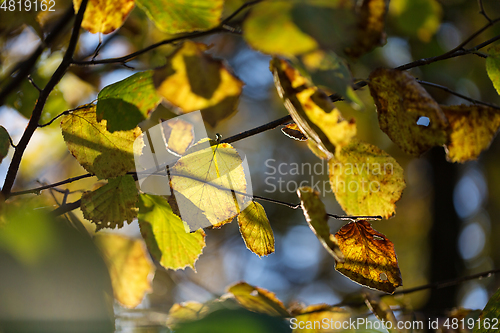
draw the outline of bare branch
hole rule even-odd
[[[95,176],[89,173],[87,174],[86,174],[70,178],[67,179],[62,181],[51,184],[45,185],[35,188],[27,190],[19,191],[15,192],[11,192],[9,196],[11,197],[20,195],[29,194],[37,194],[44,190],[67,184],[83,179]]]
[[[39,92],[40,94],[42,91],[42,89],[36,84],[31,76],[32,75],[28,75],[28,80]]]
[[[490,22],[492,21],[488,16],[486,13],[484,9],[482,0],[478,0],[478,4],[480,9],[480,12],[478,12],[482,15]]]

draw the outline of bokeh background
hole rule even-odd
[[[336,103],[346,118],[356,118],[359,138],[375,145],[392,155],[404,169],[407,185],[393,219],[372,222],[373,227],[388,237],[395,245],[405,289],[486,271],[500,266],[500,224],[500,141],[494,140],[489,150],[480,155],[479,161],[457,164],[446,163],[444,149],[437,146],[418,159],[402,152],[378,127],[377,115],[368,88],[357,91],[365,107],[359,111],[342,102]],[[162,322],[173,303],[191,300],[203,302],[223,295],[228,285],[241,280],[272,291],[287,304],[295,302],[336,304],[367,289],[351,281],[334,270],[334,262],[308,227],[301,211],[262,201],[275,235],[276,252],[261,259],[247,249],[239,233],[236,221],[218,230],[207,230],[207,246],[196,264],[196,272],[190,269],[174,272],[158,267],[153,283],[153,290],[136,310],[125,310],[115,304],[118,330],[128,331]],[[480,15],[477,1],[447,0],[392,0],[386,25],[387,43],[350,64],[354,78],[365,79],[376,67],[395,67],[418,59],[441,54],[453,48],[488,22]],[[254,194],[292,203],[299,201],[295,192],[298,183],[305,181],[310,186],[318,182],[326,187],[321,197],[329,213],[343,214],[328,186],[327,167],[304,144],[286,137],[278,128],[236,142],[233,146],[246,155],[251,172]],[[210,54],[224,59],[245,84],[236,114],[207,130],[213,138],[217,132],[227,137],[282,117],[288,114],[277,95],[269,68],[270,57],[253,50],[237,34],[219,34],[196,40],[211,45]],[[66,109],[94,100],[99,90],[136,72],[161,66],[177,45],[166,45],[147,53],[128,63],[133,69],[118,65],[72,67],[50,97],[41,122],[47,121]],[[51,183],[86,173],[67,150],[57,123],[37,131],[26,152],[16,184],[16,189],[38,187],[38,182]],[[410,73],[419,79],[443,85],[466,96],[500,105],[500,99],[486,73],[485,59],[474,55],[467,55],[412,69]],[[395,296],[392,302],[426,316],[443,315],[454,307],[482,309],[493,292],[500,287],[500,275],[437,290],[427,290],[402,296]],[[70,4],[67,0],[57,0],[57,12],[41,17],[38,23],[28,17],[16,18],[1,14],[0,27],[0,77],[5,77],[19,60],[29,55],[40,42],[39,32],[49,28]],[[141,10],[135,8],[122,28],[107,37],[82,33],[75,58],[91,55],[101,38],[105,44],[97,59],[122,56],[169,37],[156,29]],[[38,92],[28,82],[0,108],[0,122],[17,142],[22,134]],[[33,79],[43,86],[61,59],[69,37],[69,29],[52,49],[45,51],[37,64]],[[465,104],[469,103],[440,89],[425,87],[440,104]],[[292,163],[317,165],[318,172],[293,175],[289,173]],[[469,47],[500,34],[500,27],[492,27],[472,41]],[[500,3],[484,0],[485,11],[492,18],[500,17]],[[97,180],[87,179],[68,185],[69,190],[76,191],[92,188]],[[137,221],[121,229],[109,231],[140,237]],[[160,105],[152,117],[173,116],[168,105]],[[244,1],[226,0],[225,16],[234,11]],[[0,166],[0,180],[5,177],[9,162],[7,157]],[[345,222],[330,219],[331,233],[339,229]],[[271,173],[282,163],[287,174]],[[69,195],[68,201],[77,200],[81,193]],[[50,194],[44,193],[49,204],[55,204]],[[89,231],[93,232],[94,226],[84,221]],[[80,210],[73,213],[83,221]],[[63,195],[55,193],[59,203]]]

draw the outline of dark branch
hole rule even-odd
[[[42,89],[36,84],[31,76],[32,75],[28,75],[28,77],[27,77],[29,82],[34,86],[32,87],[35,87],[39,92],[40,94],[42,91]]]
[[[41,191],[44,190],[67,184],[83,179],[95,176],[89,173],[87,174],[86,174],[70,178],[67,179],[62,181],[51,184],[49,184],[35,188],[27,190],[19,191],[10,193],[10,197],[15,196],[26,194],[31,194],[29,193],[37,194]]]
[[[86,108],[88,107],[88,104],[80,106],[79,107],[64,111],[58,115],[56,116],[48,122],[46,124],[38,125],[38,127],[45,127],[50,125],[56,120],[61,117],[61,116],[70,114],[71,112]],[[95,100],[90,103],[93,103],[97,100]]]
[[[35,106],[28,124],[16,148],[8,170],[2,190],[4,198],[8,197],[11,191],[13,185],[25,150],[32,136],[37,128],[45,104],[50,93],[63,76],[70,65],[77,44],[81,25],[88,0],[83,0],[76,16],[71,37],[65,54],[62,61],[43,90],[42,90]]]
[[[492,21],[488,16],[485,11],[484,9],[482,0],[478,0],[478,4],[480,9],[479,13],[482,15],[490,22]]]

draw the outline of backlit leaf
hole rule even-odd
[[[253,286],[243,282],[239,282],[228,288],[228,292],[234,295],[239,304],[240,304],[246,309],[256,312],[264,313],[273,316],[289,317],[289,314],[281,301],[277,298],[275,294],[265,289]]]
[[[449,137],[449,141],[446,146],[447,154],[447,159],[452,162],[463,162],[477,159],[480,153],[488,148],[497,132],[500,126],[500,111],[489,107],[477,105],[457,105],[455,106],[441,106],[449,122],[451,132]]]
[[[160,196],[141,194],[139,197],[139,212],[138,216],[141,233],[151,254],[163,267],[174,270],[183,269],[188,266],[194,269],[194,265],[196,261],[201,254],[205,245],[205,233],[201,229],[191,233],[186,233],[184,225],[181,219],[173,213],[172,209],[167,200]]]
[[[181,119],[176,119],[174,118],[164,123],[162,127],[166,141],[167,149],[171,152],[175,154],[180,156],[184,154],[189,147],[193,144],[194,138],[194,127],[192,124]]]
[[[238,216],[239,229],[247,247],[250,250],[259,256],[265,256],[274,252],[274,235],[264,209],[259,203],[252,201]]]
[[[422,42],[429,42],[431,38],[438,30],[441,22],[442,10],[440,3],[436,0],[391,0],[390,5],[390,15],[394,20],[399,30],[406,35],[418,37]]]
[[[111,132],[122,130],[129,130],[135,128],[141,121],[145,120],[161,101],[161,97],[157,93],[152,80],[153,71],[146,71],[137,73],[123,80],[105,87],[99,92],[96,110],[98,122],[103,119],[107,120],[107,129]]]
[[[158,92],[162,96],[170,103],[182,109],[183,113],[198,110],[202,110],[204,118],[210,125],[215,126],[217,122],[229,116],[234,112],[243,84],[239,79],[235,77],[222,61],[214,59],[203,51],[208,50],[206,45],[189,41],[187,41],[175,53],[168,57],[166,66],[156,70],[153,79]]]
[[[363,0],[357,9],[357,19],[356,36],[353,43],[346,51],[349,55],[356,58],[370,51],[375,47],[384,45],[386,41],[384,29],[385,25],[385,18],[388,11],[389,4],[389,0]]]
[[[199,142],[188,150],[185,155],[181,157],[171,169],[171,183],[180,212],[183,221],[187,223],[186,228],[192,231],[212,225],[217,227],[229,222],[238,214],[246,208],[250,201],[249,196],[243,195],[247,190],[247,185],[244,166],[239,154],[230,144],[224,143],[218,144],[207,139]]]
[[[92,33],[100,33],[107,34],[112,32],[121,27],[130,12],[134,7],[134,0],[89,0],[83,17],[82,27]],[[75,12],[80,8],[81,0],[73,0]]]
[[[113,288],[114,297],[119,303],[128,308],[133,308],[139,305],[147,292],[152,292],[152,281],[155,270],[155,267],[148,254],[143,241],[114,234],[100,234],[95,237],[95,242],[102,254],[109,271]]]
[[[500,45],[496,45],[488,48],[488,56],[486,59],[486,67],[487,73],[495,88],[498,94],[500,94]]]
[[[499,325],[500,317],[500,289],[498,289],[490,299],[481,313],[479,317],[481,326],[480,327],[477,321],[473,331],[475,333],[491,333],[500,331],[500,323]],[[488,322],[489,326],[484,324]]]
[[[335,329],[335,323],[343,324],[344,321],[349,322],[350,314],[347,310],[339,307],[334,307],[324,304],[317,304],[315,305],[311,305],[299,311],[295,316],[297,327],[291,332],[296,333],[328,333],[338,331],[343,331],[342,327],[336,326],[340,329]],[[323,323],[328,323],[328,327],[318,326],[319,325],[314,326],[316,322]],[[300,326],[299,323],[303,323]],[[333,325],[329,324],[333,322]],[[291,323],[293,325],[292,320]]]
[[[370,74],[369,89],[377,107],[379,123],[380,128],[405,152],[415,156],[419,156],[432,147],[445,144],[447,137],[446,132],[447,120],[439,105],[408,72],[389,69],[377,69]],[[431,122],[427,125],[417,124],[418,120],[425,119]]]
[[[10,147],[10,141],[9,139],[10,137],[6,129],[2,126],[0,126],[0,164],[7,155]]]
[[[309,226],[318,238],[327,251],[334,257],[336,261],[343,261],[343,255],[334,236],[330,232],[328,224],[328,217],[323,202],[320,200],[318,192],[309,187],[301,187],[296,191],[301,201],[301,206]]]
[[[206,314],[209,308],[202,303],[197,302],[193,301],[188,301],[190,302],[177,303],[172,306],[169,311],[168,316],[167,322],[167,326],[171,327],[179,324],[180,323],[192,321],[197,320],[203,318]]]
[[[286,61],[275,58],[271,62],[271,70],[273,73],[276,87],[280,96],[283,100],[286,107],[295,122],[303,133],[318,146],[318,147],[326,156],[331,157],[335,154],[336,149],[348,143],[351,138],[356,135],[356,127],[354,121],[347,121],[343,119],[340,113],[335,107],[326,94],[316,87],[310,85],[304,77]]]
[[[368,221],[358,221],[356,222],[351,222],[342,227],[335,235],[336,238],[345,258],[344,262],[336,262],[335,269],[357,283],[375,289],[389,293],[393,293],[396,288],[402,285],[402,280],[393,243],[382,234],[373,229]]]
[[[160,30],[170,34],[174,34],[183,32],[187,32],[207,30],[216,26],[220,23],[220,19],[223,8],[224,0],[137,0],[138,6],[145,11],[148,16]]]
[[[344,211],[350,215],[380,215],[386,219],[395,214],[395,203],[401,198],[402,192],[406,185],[404,179],[403,170],[396,160],[382,150],[373,145],[356,140],[352,140],[350,144],[344,147],[337,156],[328,161],[330,184],[337,200]]]
[[[137,127],[131,130],[125,131],[117,131],[113,133],[108,132],[106,128],[106,120],[98,122],[96,118],[96,106],[89,104],[75,111],[64,117],[60,124],[65,142],[69,150],[81,165],[89,172],[96,175],[99,179],[121,176],[134,168],[135,164],[134,159],[133,148],[134,140],[141,134],[141,130]]]
[[[90,191],[83,194],[81,200],[81,209],[85,218],[92,221],[96,224],[96,231],[105,228],[123,227],[124,221],[131,223],[133,219],[137,217],[137,206],[138,192],[133,177],[129,175],[120,177],[110,178],[107,184],[91,192]]]

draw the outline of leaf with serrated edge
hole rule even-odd
[[[106,128],[106,121],[97,122],[96,117],[96,106],[89,104],[65,116],[60,124],[62,131],[63,137],[69,150],[79,163],[89,172],[96,175],[100,179],[120,176],[124,175],[135,167],[133,146],[135,140],[141,133],[139,127],[126,131],[117,131],[113,133],[108,132]]]
[[[100,33],[107,34],[112,32],[121,27],[131,11],[134,7],[134,0],[89,0],[85,11],[82,23],[82,27],[92,33]],[[78,12],[82,0],[73,0],[75,12]]]
[[[330,232],[328,224],[328,217],[323,202],[320,200],[318,192],[309,187],[301,187],[297,190],[297,194],[301,202],[301,206],[309,226],[318,238],[326,250],[334,257],[336,261],[343,261],[343,255],[334,236]]]
[[[134,128],[142,121],[146,119],[162,100],[161,96],[157,93],[153,83],[153,71],[143,71],[135,74],[123,80],[104,87],[99,93],[96,108],[97,120],[100,121],[103,119],[107,120],[107,129],[111,132],[121,130],[128,130]]]
[[[362,285],[388,293],[393,293],[396,288],[402,285],[401,274],[398,265],[393,243],[382,234],[373,229],[368,221],[358,221],[356,222],[351,222],[342,227],[335,235],[341,250],[345,257],[344,262],[336,262],[335,269],[352,280]]]
[[[206,139],[199,142],[188,150],[185,155],[181,157],[171,169],[171,185],[174,191],[183,221],[191,231],[210,226],[221,226],[221,222],[230,223],[234,217],[245,209],[250,200],[246,194],[247,188],[244,166],[238,152],[228,143],[218,143]],[[177,193],[181,193],[182,197],[177,197]],[[186,209],[187,205],[191,205],[191,209]],[[181,199],[186,198],[188,202]],[[208,220],[209,225],[205,224]]]
[[[348,215],[380,215],[385,218],[391,217],[395,212],[396,207],[395,203],[399,200],[406,185],[402,167],[387,153],[373,145],[356,140],[352,140],[350,144],[344,147],[336,157],[328,161],[329,169],[329,178],[331,187],[339,204]]]
[[[385,132],[394,143],[407,153],[418,157],[433,146],[440,146],[446,143],[446,128],[448,124],[446,118],[439,105],[411,75],[404,71],[389,69],[377,69],[370,74],[369,81],[369,88],[377,108],[380,129]],[[418,125],[417,121],[422,117],[427,117],[430,122],[428,126]]]
[[[232,73],[222,61],[213,58],[204,52],[208,47],[204,44],[186,41],[178,50],[168,57],[166,66],[156,69],[153,79],[158,93],[170,103],[182,109],[183,113],[199,110],[203,112],[204,117],[213,127],[220,120],[231,115],[235,110],[237,102],[242,90],[243,83],[236,77]],[[210,117],[212,113],[217,114],[216,118]]]
[[[458,105],[454,106],[441,106],[449,122],[450,130],[449,139],[446,145],[447,159],[452,162],[464,162],[477,159],[482,151],[486,150],[490,145],[500,126],[500,114],[498,110],[489,107],[478,105]]]
[[[224,0],[191,0],[187,1],[183,0],[137,0],[138,6],[145,11],[148,16],[155,24],[159,29],[167,33],[172,34],[187,32],[207,30],[216,26],[220,23],[220,19],[223,9]]]
[[[274,235],[264,209],[258,202],[252,202],[245,208],[246,209],[237,216],[240,232],[246,244],[247,248],[259,256],[265,256],[274,252]]]
[[[139,305],[147,292],[152,292],[152,281],[155,270],[155,266],[152,262],[142,240],[133,239],[120,235],[106,233],[95,236],[94,241],[102,253],[110,274],[114,296],[119,303],[128,308],[133,308]]]
[[[183,222],[178,216],[173,213],[171,208],[166,199],[159,196],[141,194],[139,197],[139,212],[138,216],[141,233],[151,254],[163,267],[174,270],[183,269],[188,266],[194,270],[194,265],[196,261],[201,254],[205,245],[205,233],[201,229],[191,233],[186,233]]]
[[[240,305],[249,310],[262,313],[273,316],[289,317],[289,314],[281,301],[277,298],[275,294],[265,289],[253,286],[245,282],[239,282],[229,287],[228,292],[234,295],[234,296]]]
[[[107,184],[91,192],[90,191],[83,194],[81,200],[81,208],[85,219],[92,221],[96,224],[96,231],[105,228],[122,228],[125,220],[130,224],[133,219],[137,217],[138,210],[136,206],[138,197],[138,192],[133,177],[129,175],[118,177],[109,179]]]
[[[274,58],[271,61],[270,69],[273,73],[277,90],[292,118],[304,134],[317,145],[320,150],[329,158],[333,157],[337,148],[347,144],[356,133],[356,126],[354,121],[345,121],[339,111],[333,104],[325,93],[316,87],[310,85],[306,79],[294,68],[287,61]]]
[[[7,156],[9,148],[10,148],[10,141],[9,139],[10,137],[6,129],[2,126],[0,126],[0,162]]]

